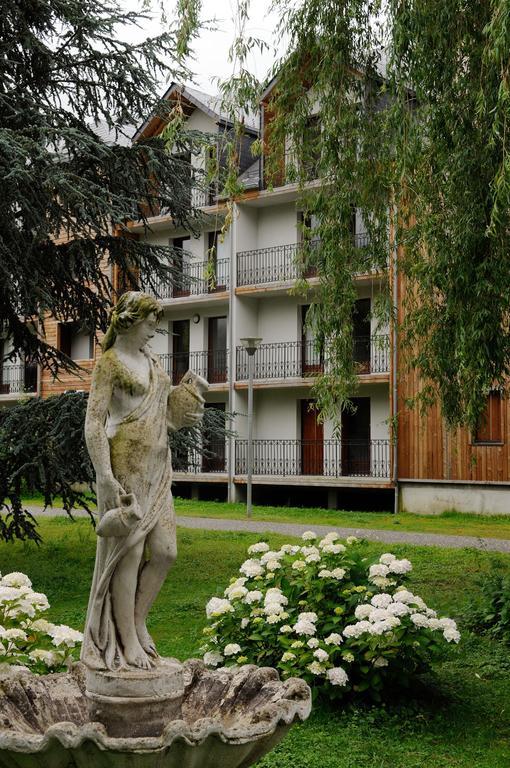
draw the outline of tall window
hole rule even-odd
[[[480,443],[484,444],[491,443],[503,443],[502,424],[502,393],[498,390],[494,390],[489,393],[485,409],[482,415],[474,436],[474,443]]]
[[[74,360],[81,360],[92,359],[94,356],[94,334],[89,331],[85,328],[77,323],[69,322],[71,323],[59,323],[58,328],[58,336],[57,343],[58,349],[70,358]]]

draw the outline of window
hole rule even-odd
[[[503,443],[502,426],[502,394],[498,389],[490,392],[487,401],[485,410],[481,417],[480,422],[474,436],[474,443],[480,443],[484,444],[491,443]]]
[[[87,329],[77,323],[59,323],[57,345],[59,350],[73,360],[79,360],[92,359],[94,356],[94,334],[90,333]]]

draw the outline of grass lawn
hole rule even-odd
[[[254,506],[252,520],[288,523],[300,523],[311,526],[319,524],[333,526],[430,533],[496,538],[510,538],[510,516],[500,515],[496,516],[467,514],[446,511],[440,515],[418,515],[403,513],[397,515],[387,512],[358,512],[317,508],[306,508]],[[177,515],[186,516],[231,519],[246,519],[246,509],[244,504],[213,501],[194,501],[176,497],[175,504]],[[25,496],[26,504],[43,504],[42,496]],[[55,506],[60,506],[57,499]]]
[[[450,647],[430,678],[424,681],[419,690],[386,707],[358,707],[316,708],[307,724],[294,728],[281,745],[257,765],[265,768],[445,768],[507,768],[510,764],[510,655],[508,650],[495,642],[464,634],[459,647]],[[183,659],[196,654],[201,641],[205,602],[218,589],[222,589],[245,557],[246,547],[261,537],[254,534],[195,531],[180,528],[179,533],[179,558],[163,589],[151,614],[149,625],[161,653]],[[86,519],[73,523],[65,519],[43,519],[39,526],[45,542],[39,547],[31,543],[0,544],[0,571],[21,570],[28,574],[37,590],[47,592],[51,605],[48,618],[81,628],[84,622],[87,598],[93,567],[95,543],[93,530]],[[494,564],[509,567],[510,556],[471,550],[432,549],[399,545],[390,547],[396,555],[409,557],[414,564],[411,585],[431,606],[458,620],[466,601],[476,591],[476,578]],[[365,544],[368,553],[379,554],[388,549],[388,545]],[[279,545],[289,537],[268,535],[269,544]]]

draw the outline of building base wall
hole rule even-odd
[[[436,481],[412,481],[400,480],[399,485],[399,507],[400,511],[418,514],[440,514],[445,511],[454,511],[468,513],[490,515],[510,515],[510,485],[502,485],[483,483],[456,483]]]

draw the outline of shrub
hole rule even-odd
[[[465,619],[469,628],[478,633],[485,633],[510,645],[510,574],[496,570],[483,576],[478,582],[479,589],[477,596],[470,604],[467,609]]]
[[[24,573],[14,572],[4,575],[0,580],[0,663],[26,667],[38,674],[63,670],[72,658],[73,648],[84,639],[81,633],[67,626],[52,624],[43,617],[43,613],[50,607],[46,595],[33,591],[30,579]]]
[[[320,540],[311,531],[303,533],[303,546],[287,544],[273,552],[264,541],[248,548],[249,558],[240,567],[240,577],[234,577],[222,596],[211,597],[206,607],[208,625],[203,630],[206,640],[203,649],[205,663],[212,666],[248,663],[277,667],[282,677],[297,676],[304,678],[311,686],[314,694],[336,699],[351,691],[380,700],[384,687],[390,682],[409,683],[410,677],[426,668],[446,643],[459,641],[460,636],[453,620],[440,617],[404,585],[412,563],[386,552],[375,562],[364,556],[358,540],[352,536],[342,543],[334,532]]]

